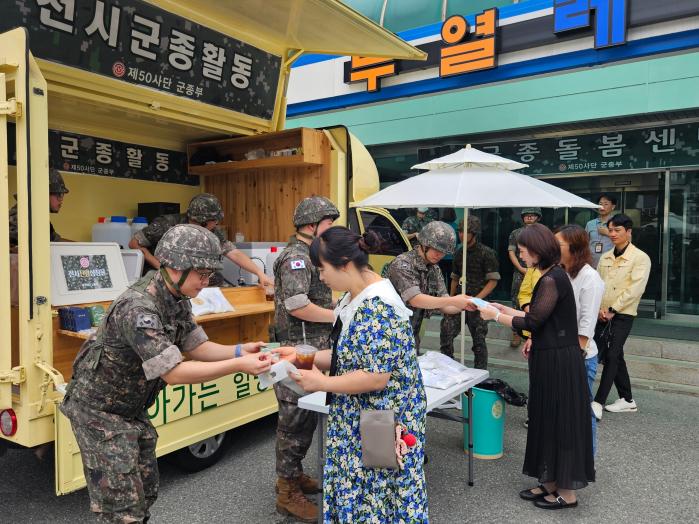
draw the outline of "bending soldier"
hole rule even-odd
[[[312,241],[330,227],[339,216],[339,211],[331,201],[324,197],[314,196],[302,200],[297,206],[293,215],[293,223],[297,231],[274,264],[275,286],[275,328],[277,341],[285,345],[309,344],[321,349],[329,348],[328,341],[334,319],[332,304],[332,291],[321,281],[318,268],[311,262],[309,249]],[[318,515],[318,506],[303,495],[320,492],[319,483],[303,473],[302,461],[310,447],[317,420],[313,412],[299,408],[297,404],[300,396],[279,381],[274,385],[279,407],[276,448],[277,497],[276,508],[281,514],[290,514],[303,522],[316,522]]]
[[[259,353],[262,342],[226,346],[209,341],[203,329],[195,324],[188,299],[196,296],[206,285],[211,274],[221,268],[221,249],[219,241],[213,233],[198,225],[177,225],[164,234],[155,251],[160,267],[159,271],[151,271],[116,299],[108,310],[95,337],[84,343],[73,365],[73,375],[60,409],[70,421],[81,452],[92,510],[102,522],[134,523],[147,521],[158,493],[158,471],[155,453],[157,434],[147,415],[148,408],[167,384],[185,384],[206,382],[238,371],[256,375],[269,370],[271,355]],[[292,359],[293,348],[281,348],[275,352]],[[186,352],[189,358],[184,362],[181,352]]]
[[[146,261],[154,268],[159,268],[160,263],[151,252],[152,248],[157,245],[162,237],[169,229],[178,224],[197,224],[213,232],[221,243],[223,256],[227,257],[243,269],[257,276],[260,284],[266,286],[273,286],[273,281],[244,253],[236,249],[235,245],[227,239],[223,231],[218,226],[224,217],[222,208],[217,198],[213,194],[203,193],[191,198],[186,214],[173,214],[159,216],[145,228],[135,233],[129,244],[129,248],[142,250]],[[217,274],[212,277],[210,285],[219,286],[223,284],[222,275]]]
[[[431,221],[417,235],[418,244],[416,248],[400,255],[391,263],[388,272],[389,279],[404,301],[413,312],[411,322],[416,343],[416,350],[419,349],[421,327],[423,318],[428,318],[434,310],[439,310],[443,313],[456,314],[465,309],[476,310],[474,306],[467,300],[471,297],[465,295],[449,296],[438,263],[448,253],[454,253],[456,240],[453,228],[442,221]]]

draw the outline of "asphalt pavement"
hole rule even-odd
[[[474,488],[467,485],[467,460],[463,450],[462,428],[458,423],[428,418],[427,451],[430,462],[426,465],[430,521],[439,524],[482,522],[509,523],[551,523],[555,522],[606,523],[678,523],[699,522],[699,438],[699,397],[639,389],[634,394],[640,410],[635,414],[606,414],[598,428],[597,481],[578,493],[578,508],[555,511],[542,510],[518,498],[518,490],[536,485],[536,481],[521,474],[526,435],[522,424],[526,417],[525,408],[506,407],[505,456],[496,460],[476,460]],[[225,457],[213,467],[195,474],[184,473],[165,459],[160,459],[161,479],[160,497],[152,509],[152,523],[258,523],[291,524],[293,520],[279,516],[274,509],[274,441],[276,418],[272,416],[234,430],[232,445]],[[86,489],[60,498],[54,494],[53,463],[39,461],[27,450],[10,450],[0,460],[0,519],[4,522],[33,523],[69,523],[94,522],[89,512]],[[521,391],[526,391],[527,377],[523,371],[493,370],[492,375],[505,380]],[[306,462],[307,473],[316,474],[316,445],[315,441]]]

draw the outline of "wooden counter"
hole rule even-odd
[[[263,288],[255,286],[236,288],[221,288],[223,294],[236,311],[195,317],[195,321],[203,326],[210,340],[223,344],[234,344],[239,342],[262,341],[269,341],[268,327],[273,320],[274,308],[274,303],[266,300]],[[72,363],[87,335],[60,329],[60,324],[56,308],[54,308],[53,325],[54,367],[63,374],[67,381],[72,376]],[[76,305],[80,308],[98,304],[104,306],[106,311],[111,302],[100,302]]]

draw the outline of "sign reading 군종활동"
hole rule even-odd
[[[140,0],[4,0],[0,22],[0,33],[18,26],[28,29],[31,52],[37,57],[112,78],[268,120],[272,119],[281,64],[279,57]]]

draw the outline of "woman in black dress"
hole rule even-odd
[[[521,497],[544,509],[559,509],[577,506],[576,490],[583,488],[595,478],[590,412],[584,356],[579,346],[575,300],[573,290],[565,271],[558,265],[560,258],[560,247],[552,232],[543,225],[535,224],[525,229],[518,238],[520,254],[530,267],[537,267],[543,274],[535,287],[528,314],[496,303],[480,309],[482,318],[496,321],[508,327],[532,332],[532,347],[523,352],[529,360],[529,421],[523,474],[539,479],[540,486],[520,492]]]

